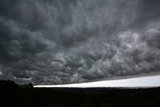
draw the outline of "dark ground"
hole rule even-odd
[[[160,88],[137,89],[133,89],[115,88],[90,88],[86,89],[66,88],[34,88],[33,89],[32,84],[20,86],[13,83],[15,82],[7,81],[0,81],[0,107],[52,107],[160,107]]]

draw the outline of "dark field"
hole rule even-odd
[[[0,94],[0,101],[1,107],[52,107],[160,107],[160,88],[137,89],[133,89],[115,88],[90,88],[86,89],[72,88],[34,88],[30,85],[23,86],[19,86],[15,84],[14,85],[10,83],[6,85],[6,82],[5,85],[1,83],[0,86],[1,89]]]

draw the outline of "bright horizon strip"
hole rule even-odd
[[[108,88],[111,87],[123,87],[121,88],[125,87],[123,88],[128,87],[134,88],[141,87],[139,88],[155,87],[159,87],[160,85],[160,75],[155,75],[157,76],[152,76],[138,77],[126,79],[112,80],[99,81],[95,82],[81,83],[73,84],[57,85],[36,85],[33,87],[40,88],[57,88],[59,87],[62,88],[60,87],[65,88],[93,88],[108,87]]]

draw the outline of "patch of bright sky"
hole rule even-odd
[[[0,70],[0,75],[4,75],[3,74]]]
[[[113,80],[99,81],[95,82],[83,83],[74,84],[58,85],[37,85],[33,87],[54,87],[52,88],[57,87],[62,87],[67,88],[65,87],[72,88],[89,88],[104,87],[132,87],[130,88],[134,87],[132,88],[136,87],[134,88],[139,87],[156,87],[160,86],[160,75],[158,75],[154,76],[140,77],[125,79],[117,80]]]

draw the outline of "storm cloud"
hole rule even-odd
[[[8,79],[13,80],[20,84],[31,82],[34,84],[60,84],[80,82],[94,81],[114,78],[115,77],[120,77],[133,76],[151,73],[156,73],[160,72],[160,0],[100,0],[102,1],[94,0],[6,0],[4,1],[0,1],[0,79]]]

